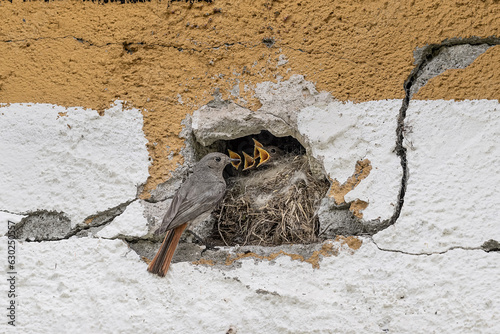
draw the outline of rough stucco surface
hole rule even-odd
[[[442,254],[419,256],[380,251],[369,239],[364,239],[362,247],[355,251],[344,245],[337,256],[323,258],[321,269],[313,269],[310,264],[295,261],[283,256],[271,261],[242,260],[239,269],[227,270],[184,263],[173,264],[171,271],[165,279],[146,274],[146,264],[121,241],[80,238],[48,243],[23,243],[19,245],[19,288],[21,292],[19,310],[19,329],[24,333],[112,333],[121,332],[148,333],[183,333],[187,332],[224,333],[232,326],[239,333],[373,333],[384,332],[407,333],[460,333],[467,332],[498,333],[500,329],[499,303],[500,287],[497,281],[499,254],[480,251],[453,250]],[[0,253],[6,253],[6,239],[0,237]],[[2,294],[6,287],[6,280],[0,280]],[[7,330],[6,323],[1,322],[0,329]],[[45,315],[34,319],[35,314]]]
[[[498,101],[477,101],[412,101],[407,116],[407,156],[411,173],[408,181],[406,202],[400,218],[395,225],[369,238],[362,238],[362,246],[356,249],[336,241],[336,256],[319,256],[316,268],[296,254],[285,254],[266,260],[254,255],[238,254],[215,263],[205,255],[196,264],[185,261],[173,264],[167,278],[157,278],[146,272],[146,263],[121,240],[109,240],[121,236],[143,236],[147,229],[143,202],[137,200],[128,205],[125,211],[96,234],[101,237],[79,238],[41,243],[21,242],[17,244],[18,266],[18,328],[25,333],[72,331],[86,333],[101,333],[132,330],[139,333],[197,331],[222,334],[232,326],[239,334],[267,331],[283,333],[334,332],[370,333],[379,331],[420,333],[434,331],[449,333],[477,330],[484,333],[497,333],[499,320],[498,252],[487,253],[480,248],[482,242],[499,237],[495,214],[499,172],[494,170],[498,156]],[[390,169],[395,155],[385,140],[395,125],[385,119],[396,118],[396,100],[359,103],[331,102],[303,108],[298,120],[304,136],[319,153],[340,159],[349,151],[354,161],[359,156],[372,158],[374,169],[360,184],[383,184],[383,180],[378,180],[376,167],[386,171],[399,181],[401,175]],[[381,207],[392,194],[389,187],[380,193],[366,186],[358,195]],[[332,169],[331,174],[349,175],[347,167],[333,159],[324,164]],[[20,217],[3,212],[0,218],[4,225],[8,219],[19,223]],[[313,115],[317,115],[327,124],[332,124],[328,133]],[[0,253],[6,253],[7,238],[1,237]],[[360,109],[367,115],[359,120],[354,116]],[[22,190],[12,187],[11,196]],[[43,111],[47,105],[33,105]],[[360,135],[370,140],[356,140]],[[3,280],[2,291],[8,287]],[[60,199],[63,204],[71,201]]]
[[[262,106],[255,112],[235,104],[222,103],[218,106],[204,106],[194,112],[191,126],[197,141],[204,145],[209,145],[218,140],[227,140],[258,133],[263,129],[267,129],[276,136],[286,136],[291,135],[299,139],[312,157],[321,162],[321,169],[318,173],[324,174],[329,178],[343,184],[356,173],[356,162],[367,159],[371,170],[368,176],[358,185],[347,186],[342,189],[332,188],[331,194],[339,203],[350,202],[358,199],[368,203],[368,207],[363,211],[363,219],[388,219],[392,216],[401,184],[401,171],[400,160],[394,152],[394,136],[397,124],[395,120],[401,106],[401,100],[389,100],[358,103],[334,101],[333,97],[326,92],[318,92],[314,84],[305,80],[303,76],[294,75],[288,80],[280,81],[276,84],[269,82],[259,83],[255,93]]]
[[[0,235],[6,235],[8,231],[8,221],[10,221],[16,224],[20,222],[24,216],[1,211],[0,212]]]
[[[127,206],[124,212],[115,218],[101,230],[96,233],[96,237],[107,238],[115,238],[121,236],[127,236],[140,237],[148,233],[148,223],[143,213],[145,209],[139,200],[137,200]]]
[[[475,43],[463,42],[461,49],[474,49],[474,45],[498,44],[500,13],[499,1],[381,1],[269,1],[157,2],[119,5],[76,1],[0,2],[0,104],[0,254],[7,254],[7,223],[22,223],[23,214],[37,210],[62,210],[76,226],[62,241],[16,242],[16,329],[0,321],[0,332],[25,333],[158,333],[387,333],[500,333],[499,248],[483,246],[488,239],[493,247],[500,241],[498,213],[500,179],[499,46],[491,46],[479,57],[468,55],[467,68],[446,70],[426,83],[404,109],[405,81],[421,59],[414,59],[414,52],[450,39],[479,38]],[[258,119],[272,131],[295,135],[334,182],[329,195],[348,201],[360,200],[364,219],[394,219],[394,225],[372,236],[341,238],[314,245],[283,245],[271,248],[228,248],[202,252],[203,247],[183,241],[168,275],[162,279],[146,272],[147,261],[137,249],[143,247],[149,259],[156,249],[149,229],[158,224],[178,186],[194,162],[189,131],[202,143],[219,136],[216,116],[210,127],[197,116],[212,109],[213,101],[226,106],[239,121],[230,136],[249,131],[244,122]],[[0,266],[0,302],[8,295],[6,260]],[[396,144],[398,125],[403,131],[405,156]],[[439,63],[440,70],[453,67],[446,59]],[[451,63],[465,63],[450,51]],[[429,66],[429,78],[436,71]],[[408,177],[402,180],[407,165]]]
[[[500,68],[496,65],[500,63],[500,46],[495,46],[489,48],[485,53],[481,55],[470,65],[464,69],[451,69],[440,75],[430,80],[413,98],[424,100],[446,99],[450,97],[457,100],[472,99],[500,99]]]
[[[405,200],[401,215],[396,224],[375,235],[374,239],[380,247],[418,253],[443,251],[457,246],[466,247],[479,247],[488,239],[500,240],[500,229],[498,213],[500,178],[500,103],[494,100],[480,100],[478,101],[412,101],[407,112],[406,146],[410,172]]]
[[[319,91],[327,91],[340,100],[360,102],[364,101],[402,98],[404,93],[402,84],[413,68],[413,52],[416,48],[454,38],[500,36],[500,4],[496,1],[431,1],[409,2],[379,0],[367,2],[338,1],[333,4],[326,0],[283,2],[261,0],[250,2],[216,0],[211,3],[157,2],[121,5],[74,1],[29,2],[0,3],[0,21],[7,29],[0,29],[0,99],[5,102],[39,102],[104,110],[116,99],[124,100],[143,111],[145,133],[152,162],[146,193],[171,175],[171,171],[183,160],[180,151],[184,143],[178,136],[184,116],[210,101],[215,89],[220,89],[222,96],[255,110],[260,104],[253,96],[256,84],[298,74],[315,83]],[[432,93],[435,99],[480,98],[499,99],[498,90],[487,90],[500,84],[498,76],[488,77],[487,67],[481,66],[464,77],[468,88],[457,90],[437,85]]]
[[[369,175],[363,180],[351,191],[346,194],[345,201],[349,202],[359,199],[369,203],[368,207],[363,212],[363,218],[367,220],[376,219],[388,219],[392,216],[401,182],[401,171],[400,160],[394,153],[394,135],[397,125],[394,121],[401,105],[400,100],[385,100],[364,103],[340,102],[332,102],[327,105],[306,107],[298,115],[298,129],[309,142],[312,155],[322,161],[326,172],[331,179],[335,179],[343,183],[355,173],[355,165],[358,160],[368,159],[372,168]]]
[[[108,209],[135,198],[138,185],[147,181],[149,163],[142,126],[142,114],[136,109],[124,109],[120,102],[100,115],[94,110],[80,108],[67,108],[46,104],[16,104],[0,107],[0,120],[2,127],[0,134],[0,190],[0,209],[16,213],[25,213],[38,210],[53,210],[62,212],[70,218],[73,225],[83,222],[89,216]]]

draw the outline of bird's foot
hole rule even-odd
[[[206,248],[202,250],[202,255],[204,251],[210,250],[217,251],[218,249],[214,244],[210,242],[206,239],[201,238],[201,237],[191,230],[188,230],[189,233],[192,234],[198,244],[206,246],[204,247]]]

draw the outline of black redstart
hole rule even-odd
[[[173,199],[171,204],[164,217],[161,225],[154,234],[161,234],[168,231],[161,246],[154,258],[148,266],[148,271],[163,277],[168,271],[171,261],[180,238],[183,232],[189,223],[196,223],[202,217],[204,217],[211,212],[222,199],[226,189],[226,183],[222,175],[223,170],[228,163],[239,159],[231,159],[227,155],[220,153],[209,153],[196,164],[193,172],[178,190]]]

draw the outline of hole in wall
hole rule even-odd
[[[221,207],[214,211],[209,222],[205,221],[201,226],[193,228],[193,232],[214,246],[253,245],[270,246],[289,243],[300,244],[309,244],[335,238],[339,235],[349,236],[366,234],[373,235],[383,223],[378,220],[366,220],[353,214],[350,202],[338,201],[332,194],[332,183],[336,178],[330,179],[324,165],[323,157],[314,155],[312,141],[299,130],[297,122],[297,107],[304,105],[292,99],[297,96],[302,97],[303,86],[298,85],[299,94],[293,94],[286,101],[280,100],[272,103],[266,94],[267,102],[256,112],[229,101],[222,100],[219,94],[214,94],[214,99],[194,112],[192,116],[188,116],[184,123],[185,127],[181,137],[186,139],[186,146],[182,153],[190,167],[190,161],[198,161],[209,152],[222,152],[229,154],[228,149],[244,157],[243,151],[249,156],[254,156],[255,139],[261,143],[264,148],[276,147],[283,155],[278,159],[271,158],[268,162],[260,165],[257,158],[256,166],[243,171],[244,161],[237,171],[229,165],[224,172],[227,185],[227,191]],[[289,95],[276,94],[274,87],[271,96],[280,97]],[[358,179],[357,171],[351,178]],[[340,186],[348,187],[349,183]]]
[[[228,165],[224,171],[227,187],[226,194],[220,206],[212,214],[212,229],[207,237],[213,245],[261,245],[268,246],[289,243],[311,243],[319,241],[319,220],[317,214],[321,200],[325,197],[331,185],[326,176],[320,177],[312,174],[305,148],[292,136],[278,137],[263,129],[259,133],[228,140],[218,140],[206,148],[199,145],[195,155],[199,158],[208,151],[233,152],[241,156],[242,162],[237,165]]]

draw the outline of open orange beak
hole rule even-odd
[[[228,149],[230,159],[236,159],[239,161],[235,161],[231,160],[231,163],[234,168],[238,170],[239,167],[241,163],[241,156],[235,152],[232,151]]]
[[[244,152],[242,152],[244,157],[244,166],[243,170],[246,170],[252,168],[255,164],[255,159],[251,157],[251,156]]]
[[[263,148],[263,146],[260,142],[253,138],[252,139],[254,142],[254,159],[257,159],[260,155],[258,149],[258,147]]]
[[[271,157],[269,153],[264,149],[256,146],[256,150],[257,149],[259,153],[260,161],[258,165],[256,166],[258,167],[263,164],[270,160]]]

